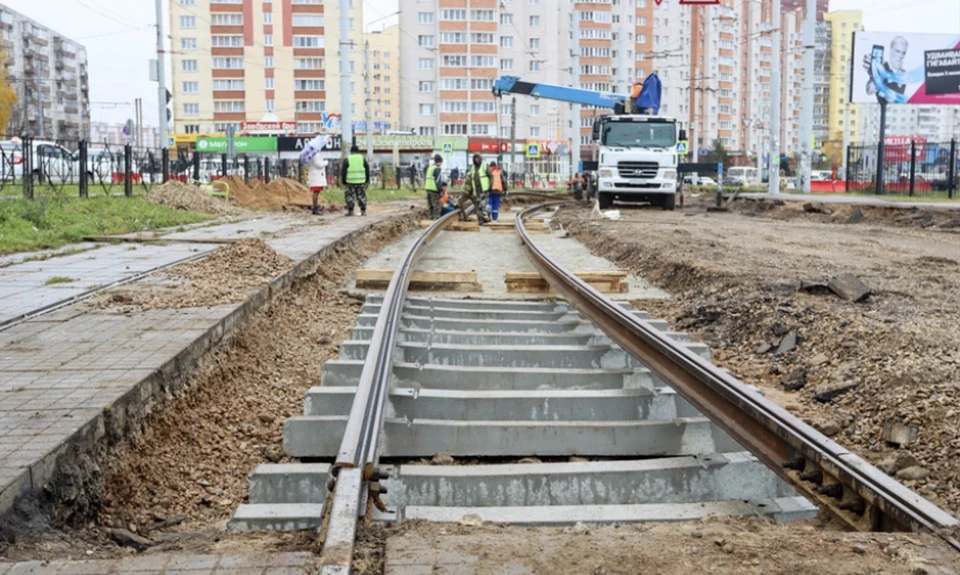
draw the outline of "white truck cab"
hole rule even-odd
[[[593,138],[599,145],[598,178],[598,201],[601,208],[606,209],[612,206],[614,200],[648,202],[668,210],[675,209],[677,186],[677,168],[678,162],[677,141],[686,139],[685,130],[678,131],[675,119],[668,117],[630,114],[605,116],[594,124]]]

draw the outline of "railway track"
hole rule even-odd
[[[958,550],[954,518],[786,412],[709,361],[709,349],[623,303],[610,300],[573,275],[539,248],[522,220],[556,203],[528,208],[517,217],[517,233],[530,260],[561,297],[556,301],[457,300],[406,296],[406,288],[418,257],[456,215],[439,220],[410,247],[384,295],[369,297],[339,358],[323,366],[323,385],[308,392],[303,415],[285,422],[284,449],[304,463],[260,466],[250,477],[250,503],[240,507],[229,524],[232,530],[320,528],[324,541],[321,574],[349,573],[358,519],[456,522],[470,516],[488,522],[536,525],[682,520],[716,514],[769,516],[777,520],[801,519],[828,512],[856,530],[933,531]],[[418,464],[438,454],[431,465]]]

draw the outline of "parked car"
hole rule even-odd
[[[705,187],[717,187],[717,182],[710,177],[704,176],[699,178],[699,185]]]
[[[41,140],[33,140],[33,162],[31,173],[34,180],[55,183],[78,183],[80,174],[79,155],[53,142]],[[0,141],[0,176],[5,180],[21,180],[24,176],[24,163],[22,141],[15,140]],[[95,182],[97,174],[102,174],[107,180],[111,177],[105,166],[99,166],[88,157],[87,172],[89,180]]]

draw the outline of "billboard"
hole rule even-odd
[[[878,103],[929,105],[933,104],[960,105],[960,35],[874,32],[854,32],[850,100],[854,103]]]

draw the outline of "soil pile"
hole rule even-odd
[[[168,287],[132,290],[126,289],[114,291],[105,296],[107,305],[130,305],[144,309],[200,307],[218,305],[243,301],[253,288],[261,286],[292,266],[292,261],[274,250],[260,239],[248,239],[219,248],[203,259],[178,265],[163,272],[166,277],[175,281]]]
[[[770,398],[951,513],[960,515],[960,370],[960,300],[949,295],[960,281],[960,236],[936,228],[908,227],[896,218],[912,214],[903,210],[884,223],[866,226],[820,223],[829,215],[783,207],[787,222],[764,215],[670,213],[657,210],[625,211],[624,221],[590,222],[585,212],[564,212],[566,228],[595,251],[640,274],[676,295],[673,300],[638,302],[638,306],[670,321],[674,329],[691,331],[713,348],[715,362],[733,371],[744,383],[760,386]],[[845,274],[853,274],[873,291],[860,302],[847,301],[822,286]]]
[[[269,184],[264,184],[258,180],[252,180],[248,186],[241,178],[232,176],[224,179],[230,186],[230,193],[238,205],[248,208],[278,211],[292,205],[311,205],[312,197],[309,188],[291,178],[280,178],[272,180]]]
[[[222,215],[234,213],[237,211],[204,191],[198,186],[187,184],[172,180],[151,189],[145,197],[147,203],[166,206],[181,210]]]

